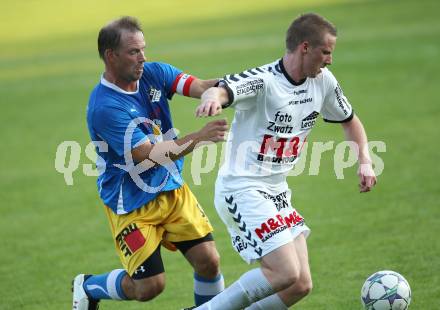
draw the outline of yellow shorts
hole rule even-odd
[[[163,192],[154,199],[142,207],[127,214],[121,215],[117,215],[108,207],[105,208],[110,225],[117,252],[124,267],[131,277],[137,268],[155,251],[161,242],[168,248],[172,250],[173,246],[170,242],[177,242],[198,239],[203,237],[214,230],[202,208],[195,197],[186,184],[175,190]]]

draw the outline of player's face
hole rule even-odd
[[[145,43],[143,33],[139,31],[135,32],[123,31],[121,35],[120,44],[118,49],[114,52],[115,58],[115,62],[114,62],[117,74],[119,75],[119,78],[127,82],[134,82],[140,79],[142,75],[143,71],[143,65],[146,60],[144,52],[145,47]]]
[[[336,37],[328,33],[324,37],[323,43],[321,45],[314,47],[310,47],[308,48],[304,58],[304,65],[303,70],[306,77],[310,77],[314,78],[322,71],[320,69],[332,64],[332,54],[336,44]]]

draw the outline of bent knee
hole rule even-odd
[[[195,268],[196,273],[204,277],[211,278],[212,278],[216,277],[219,273],[220,259],[219,254],[215,251],[208,256],[203,259],[203,261],[198,262]]]
[[[298,282],[300,278],[300,274],[298,270],[296,269],[292,269],[285,273],[280,274],[281,284],[284,287],[282,288],[286,288],[295,284],[298,283]]]
[[[161,294],[165,288],[165,281],[161,279],[155,281],[151,281],[148,286],[143,286],[135,289],[135,299],[138,301],[143,302],[151,300]]]
[[[313,286],[311,279],[310,281],[302,281],[298,282],[295,288],[295,295],[299,296],[304,297],[311,293]]]
[[[272,270],[266,269],[264,272],[268,279],[271,283],[276,292],[277,291],[288,288],[298,282],[300,275],[298,270],[294,268],[291,268],[287,269],[282,269]]]

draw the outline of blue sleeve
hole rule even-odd
[[[157,63],[163,75],[164,86],[165,92],[166,90],[166,95],[168,99],[171,99],[174,94],[172,91],[172,87],[176,78],[182,71],[179,69],[169,64],[163,63]]]
[[[104,141],[120,156],[123,156],[125,152],[130,150],[142,143],[148,140],[147,136],[139,127],[134,125],[133,119],[127,111],[121,108],[113,106],[104,106],[95,113],[94,121],[92,125],[97,135]]]

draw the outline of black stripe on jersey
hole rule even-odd
[[[252,71],[254,69],[249,69],[246,71],[253,75],[257,75],[259,73]]]
[[[279,72],[279,73],[283,73],[282,72],[280,68],[280,65],[278,64],[276,65],[275,66],[275,70]]]
[[[257,67],[254,69],[260,72],[260,73],[264,73],[264,70],[259,67]]]
[[[354,112],[352,109],[352,114],[351,112],[350,116],[343,120],[339,121],[333,120],[329,120],[324,118],[323,120],[326,122],[331,123],[343,123],[348,122],[352,120],[354,116]]]
[[[268,69],[267,67],[268,72],[272,73],[273,75],[277,75],[276,74],[273,70],[273,68],[269,66]]]
[[[244,72],[239,73],[239,76],[243,78],[248,78],[248,74],[247,76]]]
[[[238,82],[239,80],[236,76],[235,78],[235,74],[231,74],[229,77],[229,79],[235,82]]]
[[[227,77],[226,75],[224,76],[222,81],[226,82],[224,83],[230,84],[230,82]]]

